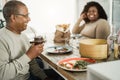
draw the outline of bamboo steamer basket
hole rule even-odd
[[[86,57],[96,59],[106,59],[107,57],[108,48],[107,47],[107,40],[103,39],[83,39],[85,40],[80,40],[80,45],[79,43],[80,47],[79,50],[81,57]]]

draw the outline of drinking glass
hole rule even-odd
[[[111,33],[108,37],[107,39],[109,47],[109,52],[108,57],[109,55],[108,60],[113,60],[118,59],[118,55],[119,51],[118,46],[119,45],[118,42],[118,34],[116,29],[116,25],[114,24],[115,25],[111,25],[112,29]]]
[[[70,46],[69,43],[69,38],[67,36],[65,39],[65,46]]]
[[[42,34],[41,36],[43,37],[44,42],[47,42],[47,39],[46,34]]]
[[[80,34],[73,34],[72,37],[74,45],[76,49],[79,49],[79,42]]]

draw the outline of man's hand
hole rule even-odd
[[[44,44],[40,44],[36,45],[33,44],[29,49],[26,54],[27,54],[30,59],[33,59],[40,55],[43,51],[43,48]]]

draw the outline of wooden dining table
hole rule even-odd
[[[39,57],[49,65],[51,69],[52,68],[54,70],[66,80],[86,80],[87,75],[87,71],[73,71],[65,70],[58,66],[58,61],[69,58],[80,58],[81,57],[79,51],[79,49],[77,48],[73,48],[72,52],[69,52],[65,54],[55,54],[49,53],[45,50],[49,47],[54,46],[62,46],[60,45],[64,46],[64,43],[54,43],[53,39],[54,37],[49,36],[47,39],[46,43],[44,45],[44,50],[40,55]]]
[[[60,67],[58,64],[59,61],[64,59],[71,58],[81,58],[81,56],[79,52],[79,48],[76,47],[75,43],[72,44],[73,48],[72,52],[71,52],[64,54],[56,54],[48,53],[46,49],[49,47],[54,46],[61,46],[62,44],[62,46],[66,44],[58,43],[54,43],[53,39],[54,37],[54,35],[50,36],[47,36],[47,39],[45,40],[47,40],[45,44],[44,45],[44,50],[40,55],[39,57],[49,65],[50,67],[51,68],[57,72],[59,74],[66,80],[87,80],[87,70],[85,71],[72,71],[66,70]]]

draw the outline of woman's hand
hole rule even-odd
[[[80,19],[83,20],[86,18],[87,18],[87,14],[86,13],[82,13],[80,16]]]

